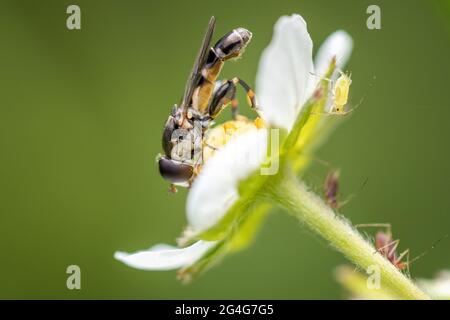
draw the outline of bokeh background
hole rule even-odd
[[[160,149],[161,130],[172,105],[179,100],[209,17],[214,14],[218,19],[215,39],[236,26],[248,27],[255,35],[242,60],[225,65],[223,77],[238,75],[253,85],[260,53],[270,40],[274,23],[282,14],[301,13],[306,20],[316,49],[329,33],[339,28],[345,29],[354,37],[355,47],[348,69],[352,72],[351,104],[355,105],[365,96],[360,108],[335,133],[317,156],[341,170],[343,197],[355,192],[356,196],[341,212],[355,223],[390,222],[403,250],[410,247],[413,256],[429,248],[437,239],[450,232],[449,70],[450,42],[450,4],[443,1],[242,1],[238,0],[216,1],[0,1],[0,7],[0,298],[94,298],[159,299],[174,298],[335,299],[346,297],[332,275],[336,267],[346,262],[344,258],[308,232],[295,219],[277,210],[270,215],[256,241],[249,249],[229,257],[194,283],[185,286],[175,280],[175,272],[148,272],[131,269],[113,259],[115,250],[135,251],[159,242],[173,243],[186,223],[184,212],[186,190],[172,196],[157,171],[155,158]],[[436,271],[450,267],[450,240],[446,240],[411,266],[412,277],[432,277]],[[82,12],[82,31],[66,30],[66,7],[78,3]],[[382,9],[382,29],[373,31],[366,29],[366,7],[377,3]],[[66,289],[66,266],[78,264],[82,271],[82,290]],[[329,167],[316,163],[306,176],[309,184],[320,192],[323,179]]]

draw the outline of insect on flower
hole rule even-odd
[[[340,76],[336,80],[332,79],[324,78],[320,78],[330,82],[332,86],[331,91],[331,105],[328,111],[317,114],[332,115],[337,115],[344,116],[350,113],[356,109],[359,105],[349,110],[345,110],[345,106],[347,105],[350,89],[350,86],[352,82],[351,76],[347,74],[340,70],[338,70]],[[321,92],[317,92],[317,94],[321,95]],[[317,75],[311,74],[315,76]]]
[[[246,29],[240,27],[229,32],[217,41],[211,48],[210,44],[215,25],[215,18],[211,17],[207,30],[190,76],[187,82],[183,98],[180,105],[174,105],[165,125],[162,140],[164,155],[159,156],[158,160],[160,175],[171,183],[171,190],[176,191],[175,185],[182,186],[190,186],[201,168],[201,164],[205,160],[203,153],[205,148],[215,148],[205,143],[205,134],[212,122],[221,112],[225,107],[231,104],[233,119],[237,119],[237,103],[235,97],[237,84],[244,88],[252,108],[256,109],[256,102],[253,90],[241,79],[237,77],[230,80],[226,80],[216,83],[217,78],[225,62],[240,56],[251,39],[252,33]]]
[[[333,103],[331,111],[332,114],[346,115],[347,114],[355,109],[348,110],[350,111],[345,111],[345,105],[347,104],[350,87],[352,81],[350,76],[340,70],[340,77],[336,81],[333,87],[332,93],[333,95]]]
[[[263,211],[256,210],[250,215],[246,204],[249,199],[252,203],[258,188],[252,188],[243,194],[240,189],[243,183],[249,182],[266,183],[267,179],[254,175],[260,173],[269,151],[275,150],[275,154],[281,151],[282,145],[273,148],[270,132],[274,129],[291,134],[294,127],[319,83],[318,79],[311,77],[311,73],[326,76],[334,56],[336,59],[336,66],[342,69],[349,58],[353,47],[352,37],[342,30],[334,31],[319,49],[314,62],[312,52],[313,44],[304,19],[300,15],[282,16],[275,25],[272,40],[261,56],[255,83],[260,104],[256,109],[254,92],[240,79],[227,80],[215,85],[217,77],[224,61],[240,55],[250,40],[250,31],[238,28],[224,36],[211,48],[209,44],[214,29],[214,19],[211,20],[199,54],[186,87],[184,96],[179,106],[175,106],[166,124],[163,137],[164,154],[159,159],[160,172],[171,184],[192,186],[187,195],[186,205],[187,231],[186,246],[180,247],[159,243],[151,248],[130,253],[118,251],[113,257],[131,267],[144,270],[179,270],[184,277],[189,277],[190,272],[196,273],[205,271],[226,255],[236,250],[241,250],[253,237],[249,231],[247,223],[251,222],[255,231],[260,226]],[[233,101],[236,84],[243,86],[259,118],[252,120],[237,115],[236,105]],[[209,126],[228,103],[232,105],[236,119],[216,126]],[[231,130],[236,132],[229,138],[223,134]],[[197,160],[193,155],[203,157],[203,161]],[[214,152],[207,158],[214,148],[221,149]],[[178,139],[175,133],[181,131]],[[259,221],[255,222],[254,217],[259,217]],[[235,246],[237,238],[240,245]],[[194,146],[195,150],[188,148]]]

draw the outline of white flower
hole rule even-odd
[[[301,16],[297,15],[281,17],[276,24],[273,39],[262,55],[256,80],[256,91],[261,110],[261,116],[265,122],[276,128],[291,129],[301,108],[313,92],[320,78],[315,75],[312,58],[312,41],[307,30],[306,23]],[[267,139],[263,139],[266,135],[248,132],[218,151],[214,157],[207,163],[189,193],[187,201],[187,215],[189,226],[193,231],[198,233],[206,230],[218,222],[239,196],[237,188],[239,182],[246,178],[258,168],[264,159]],[[331,61],[335,55],[341,66],[348,60],[352,47],[352,41],[349,35],[343,31],[335,31],[325,42],[318,51],[316,62],[322,75]],[[238,167],[234,161],[229,161],[230,155],[250,160],[255,154],[259,154],[259,163],[246,165],[242,160]]]
[[[337,31],[330,35],[318,51],[315,63],[313,63],[312,54],[313,44],[307,29],[306,23],[300,15],[282,16],[275,25],[272,41],[262,54],[256,81],[256,93],[261,110],[260,115],[265,123],[272,128],[291,130],[301,108],[312,94],[320,79],[326,70],[332,58],[336,57],[338,67],[342,67],[349,58],[352,48],[352,38],[343,31]],[[230,141],[206,162],[200,174],[196,179],[188,195],[186,208],[189,230],[198,235],[216,225],[230,208],[239,198],[238,184],[257,170],[265,160],[267,149],[267,130],[255,127]],[[191,265],[203,256],[216,242],[199,241],[184,249],[164,246],[165,250],[153,247],[148,250],[130,254],[119,252],[114,256],[126,264],[140,269],[155,270],[177,269]]]
[[[203,241],[199,241],[190,246],[182,249],[164,244],[155,245],[149,249],[131,254],[120,252],[116,252],[114,256],[117,260],[121,261],[129,266],[139,269],[148,270],[167,270],[178,269],[192,264],[204,255],[214,244],[214,242]]]

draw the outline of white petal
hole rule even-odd
[[[293,15],[291,16],[283,16],[277,22],[274,29],[274,34],[271,43],[264,51],[260,60],[256,82],[256,91],[261,110],[262,117],[267,122],[276,127],[283,128],[290,130],[294,122],[299,110],[303,105],[309,96],[307,90],[313,76],[314,70],[312,59],[312,50],[313,44],[307,29],[306,23],[300,15]]]
[[[434,299],[446,299],[446,300],[450,299],[450,270],[446,270],[440,272],[436,278],[430,280],[426,279],[417,279],[417,283],[420,287]]]
[[[199,241],[188,247],[184,248],[179,248],[164,244],[158,244],[147,250],[139,251],[134,253],[116,252],[114,256],[115,258],[129,266],[139,269],[146,270],[169,270],[178,269],[193,264],[205,254],[216,242],[204,241]]]
[[[213,157],[206,162],[200,174],[196,179],[188,195],[186,208],[188,223],[194,233],[198,233],[208,229],[216,224],[239,197],[238,188],[238,183],[257,170],[261,165],[265,159],[267,150],[267,129],[258,130],[254,129],[239,136],[235,139],[230,140],[224,147],[216,152]]]
[[[344,67],[350,57],[353,47],[353,40],[349,34],[342,30],[339,30],[332,33],[325,41],[321,46],[318,51],[315,58],[315,67],[316,73],[319,77],[323,75],[327,70],[329,66],[331,59],[336,55],[337,62],[337,66],[340,70]],[[318,77],[316,77],[316,81],[319,81]]]

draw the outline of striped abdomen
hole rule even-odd
[[[192,107],[204,114],[207,112],[210,101],[215,85],[218,76],[225,61],[235,58],[240,56],[251,39],[252,35],[249,31],[243,28],[237,28],[228,33],[220,39],[217,42],[214,47],[210,48],[207,60],[201,72],[202,77],[201,77],[192,97]]]

